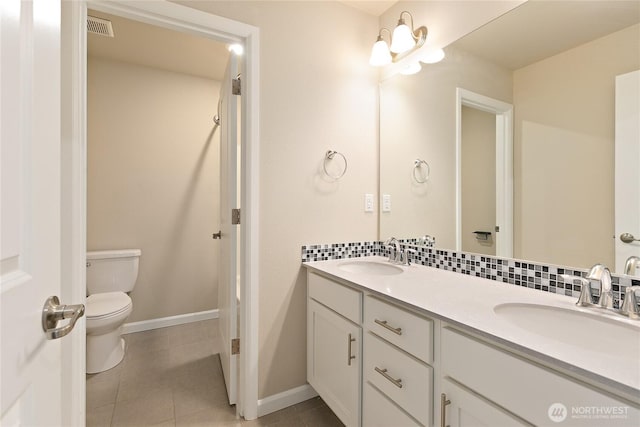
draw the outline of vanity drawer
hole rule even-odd
[[[433,363],[433,321],[394,305],[382,301],[372,296],[368,296],[365,300],[365,318],[364,323],[367,329],[418,358],[428,363]]]
[[[353,322],[357,324],[361,324],[362,314],[362,293],[314,273],[309,272],[308,277],[308,293],[309,297],[319,302],[335,311]]]
[[[364,354],[363,377],[414,418],[424,425],[429,425],[431,420],[431,411],[433,387],[433,369],[407,354],[403,352],[371,333],[366,333],[364,340]]]
[[[364,384],[363,393],[363,426],[370,427],[387,427],[391,426],[398,427],[421,427],[421,425],[412,418],[395,404],[387,397],[369,383]]]
[[[481,341],[449,327],[443,327],[441,336],[442,362],[443,377],[452,379],[464,385],[478,394],[535,425],[549,425],[548,411],[551,405],[561,403],[566,407],[569,415],[562,425],[601,426],[604,419],[584,419],[572,416],[574,410],[580,411],[591,408],[605,408],[624,412],[624,418],[605,420],[606,425],[640,425],[640,413],[637,407],[632,407],[614,397],[568,377]]]

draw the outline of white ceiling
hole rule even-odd
[[[512,70],[518,69],[530,64],[635,24],[640,22],[640,1],[626,1],[603,0],[599,1],[564,1],[530,0],[522,5],[455,42],[453,46],[472,53]]]
[[[110,38],[90,33],[88,35],[88,54],[94,56],[182,73],[222,81],[229,54],[226,44],[210,39],[147,24],[112,15],[90,10],[87,14],[112,21],[115,38]]]

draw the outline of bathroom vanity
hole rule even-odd
[[[640,426],[640,322],[592,308],[577,308],[571,298],[419,265],[401,266],[391,264],[383,256],[304,263],[308,273],[307,380],[347,426],[518,426],[543,425],[592,426]]]

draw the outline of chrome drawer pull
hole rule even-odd
[[[387,373],[387,369],[381,369],[377,367],[375,367],[375,371],[377,372],[392,383],[399,388],[403,387],[401,379],[395,379],[392,377]]]
[[[355,338],[352,338],[352,334],[348,334],[348,366],[351,366],[351,361],[356,358],[354,357],[356,356],[352,355],[352,344],[355,340]]]
[[[402,328],[394,328],[388,325],[388,322],[385,320],[383,321],[376,319],[375,318],[374,322],[379,325],[380,325],[398,335],[402,335]]]

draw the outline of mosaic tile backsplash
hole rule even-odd
[[[583,277],[587,276],[588,270],[544,264],[507,258],[503,258],[438,249],[431,247],[417,247],[411,246],[417,253],[410,254],[411,262],[427,266],[516,285],[523,286],[542,291],[578,297],[580,292],[580,285],[571,281],[565,281],[560,275],[569,275]],[[384,256],[389,256],[389,252],[382,242],[377,241],[343,243],[312,245],[306,245],[302,247],[302,263],[307,262],[379,255]],[[624,296],[624,291],[627,286],[640,285],[640,280],[632,279],[628,276],[623,276],[612,274],[614,305],[617,309]]]

